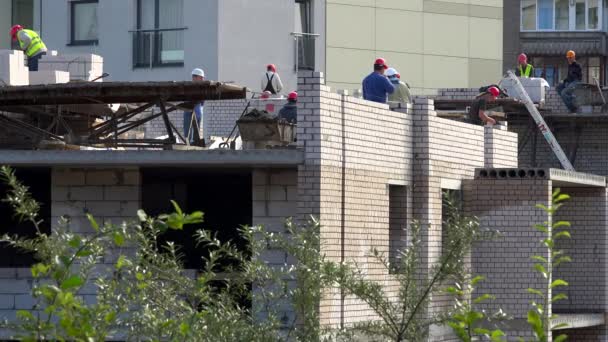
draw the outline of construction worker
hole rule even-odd
[[[528,61],[527,55],[523,53],[518,56],[518,67],[516,70],[516,76],[522,77],[525,78],[534,77],[534,69],[533,65],[529,64]]]
[[[267,91],[275,95],[281,92],[283,85],[281,81],[280,77],[274,64],[267,65],[267,70],[263,77],[261,82],[261,86],[262,92]]]
[[[200,141],[200,126],[203,114],[204,107],[204,102],[200,102],[195,105],[192,112],[186,110],[183,114],[184,122],[183,120],[184,137],[191,143]],[[201,82],[205,80],[205,74],[203,70],[199,68],[194,68],[191,74],[192,82]]]
[[[38,71],[38,66],[40,58],[44,55],[46,55],[47,49],[39,34],[32,30],[26,29],[20,25],[14,25],[10,31],[10,35],[13,41],[18,41],[21,50],[23,50],[28,60],[28,65],[29,71]]]
[[[393,85],[395,87],[395,91],[389,95],[389,102],[411,103],[411,97],[408,85],[400,80],[400,75],[398,71],[394,68],[390,68],[386,70],[386,74],[389,80]]]
[[[490,86],[483,92],[476,97],[475,101],[471,105],[469,113],[469,117],[472,122],[477,124],[482,123],[485,125],[495,125],[496,121],[488,116],[485,112],[487,109],[487,102],[496,100],[500,94],[500,90],[495,86]]]
[[[364,79],[362,83],[363,91],[363,98],[366,100],[382,103],[387,103],[387,96],[395,92],[395,88],[393,85],[384,74],[386,69],[388,69],[386,62],[383,58],[378,58],[374,63],[374,71]]]
[[[567,52],[566,57],[568,61],[568,74],[566,79],[564,79],[562,83],[557,86],[557,92],[561,97],[568,109],[572,113],[576,113],[577,108],[574,102],[575,97],[573,93],[576,87],[582,80],[582,69],[579,63],[576,62],[576,55],[574,51],[571,50]]]
[[[297,123],[297,103],[298,95],[295,91],[288,94],[287,102],[279,112],[278,118],[286,121],[292,123]]]

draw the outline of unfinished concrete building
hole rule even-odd
[[[423,266],[430,268],[442,253],[442,195],[446,192],[460,192],[466,211],[479,217],[484,227],[501,230],[503,237],[476,245],[471,260],[473,273],[487,276],[480,289],[498,297],[487,308],[501,307],[514,318],[503,327],[510,337],[530,335],[524,322],[531,298],[525,290],[542,281],[532,270],[531,254],[542,252],[533,224],[547,220],[547,216],[534,208],[534,203],[547,203],[555,187],[574,196],[558,217],[573,222],[572,239],[561,243],[574,262],[560,270],[558,275],[570,282],[569,299],[552,307],[570,325],[567,332],[573,341],[608,341],[604,315],[608,306],[606,276],[606,138],[600,116],[568,118],[556,114],[550,123],[560,141],[569,151],[578,172],[562,171],[522,114],[507,117],[504,124],[491,129],[439,116],[435,106],[446,100],[471,100],[472,90],[444,90],[437,99],[419,98],[412,104],[395,108],[332,92],[319,72],[300,72],[298,80],[299,102],[296,144],[282,148],[232,149],[173,148],[177,138],[168,138],[172,144],[155,144],[151,150],[129,145],[113,124],[105,128],[107,150],[24,150],[0,149],[0,164],[16,167],[18,175],[30,186],[35,196],[43,203],[42,214],[50,231],[61,215],[69,216],[71,230],[89,230],[85,214],[90,213],[103,222],[119,222],[133,217],[139,207],[154,215],[169,209],[167,199],[174,198],[186,211],[201,210],[206,214],[205,227],[220,231],[220,237],[233,237],[239,224],[264,225],[271,230],[282,231],[285,217],[317,216],[322,224],[321,236],[325,253],[333,261],[357,261],[371,279],[385,284],[387,291],[395,291],[395,278],[369,254],[373,247],[391,256],[408,244],[408,224],[417,219],[425,228]],[[149,140],[178,130],[179,117],[171,117],[172,101],[206,99],[203,136],[227,136],[248,102],[238,88],[210,83],[198,89],[178,83],[179,90],[163,88],[137,101],[166,107],[157,114],[166,131],[155,131],[152,118],[142,124]],[[31,259],[4,247],[0,261],[0,317],[15,319],[16,310],[32,308],[30,270]],[[319,302],[322,324],[343,325],[376,317],[365,304],[337,292]],[[75,98],[86,98],[86,91],[100,98],[118,84],[83,86],[0,88],[0,110],[17,105],[16,100],[30,92],[58,102],[49,90],[80,91]],[[196,250],[185,235],[169,237],[185,247],[187,268],[198,268]],[[432,328],[430,341],[455,340],[448,328]],[[288,257],[279,250],[267,254],[268,263],[284,264]],[[95,301],[95,287],[90,285],[81,293],[87,301]],[[448,298],[433,299],[432,310],[450,305]],[[99,145],[99,140],[71,140],[68,144]],[[130,116],[115,126],[125,128],[135,118]],[[254,108],[266,108],[267,102],[252,102]],[[209,98],[220,93],[227,96],[211,102]],[[167,92],[181,94],[167,99]],[[4,206],[2,218],[9,219]],[[110,255],[104,263],[115,262]],[[17,228],[11,232],[28,233]],[[119,98],[105,98],[109,103]]]

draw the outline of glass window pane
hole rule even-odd
[[[183,27],[183,17],[184,13],[183,0],[159,0],[159,13],[161,14],[159,17],[159,29],[170,29]]]
[[[538,0],[538,28],[542,30],[548,30],[553,29],[553,23],[554,19],[553,14],[553,0]]]
[[[521,18],[522,26],[523,30],[536,30],[536,0],[522,0]]]
[[[139,24],[138,29],[155,29],[155,0],[139,0]]]
[[[556,16],[555,17],[555,30],[569,30],[569,0],[556,0],[555,5]]]
[[[75,3],[73,9],[74,30],[73,34],[73,38],[75,41],[96,40],[98,39],[97,14],[97,3]]]
[[[575,7],[575,29],[578,30],[585,30],[586,26],[585,17],[585,0],[576,0]]]
[[[595,30],[599,28],[599,0],[588,0],[588,29],[593,30]]]

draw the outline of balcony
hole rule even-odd
[[[129,31],[133,36],[133,68],[149,68],[173,66],[183,66],[184,62],[184,31],[188,28],[161,29],[150,29]]]
[[[319,34],[306,33],[296,32],[290,33],[294,38],[294,46],[295,54],[294,69],[296,72],[300,70],[315,70],[315,48],[316,38],[319,37]]]
[[[520,32],[521,50],[530,55],[541,56],[564,56],[566,51],[573,50],[582,56],[604,56],[608,55],[606,33],[601,31],[589,32],[564,31],[562,32]]]

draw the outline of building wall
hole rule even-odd
[[[54,168],[52,172],[51,197],[52,229],[57,229],[59,225],[59,220],[62,216],[69,220],[67,228],[71,231],[82,233],[92,233],[93,231],[86,217],[87,212],[93,215],[99,224],[112,223],[116,224],[135,218],[137,210],[141,207],[139,169],[116,169]],[[17,310],[31,310],[36,303],[31,296],[32,281],[30,268],[0,268],[0,319],[15,320]],[[95,301],[96,287],[91,284],[83,287],[81,293],[88,304]],[[107,256],[100,265],[100,271],[107,264],[113,265],[118,254]],[[0,338],[8,338],[8,331],[0,331]]]
[[[503,54],[503,72],[514,68],[517,64],[517,56],[524,51],[520,51],[520,0],[509,0],[503,1],[504,5],[503,16],[503,45],[504,49]]]
[[[549,221],[548,214],[533,206],[538,203],[547,205],[551,202],[552,182],[544,179],[475,179],[471,184],[472,191],[465,193],[465,205],[471,213],[479,218],[482,229],[496,230],[500,231],[500,236],[477,243],[474,247],[472,255],[473,264],[472,273],[486,277],[476,288],[476,293],[481,294],[487,293],[496,296],[495,300],[481,304],[480,308],[494,313],[500,308],[514,318],[511,323],[503,329],[508,336],[530,336],[526,324],[527,312],[530,308],[530,302],[536,298],[527,292],[528,288],[542,288],[546,286],[545,281],[533,268],[532,254],[547,257],[547,250],[542,248],[540,244],[543,235],[533,228],[534,224]]]
[[[3,34],[0,34],[0,49],[11,49],[11,38],[8,33],[12,25],[12,1],[2,1],[0,4],[0,32],[3,32]]]
[[[478,87],[493,81],[502,75],[503,43],[503,1],[455,0],[440,1],[426,0],[327,0],[327,53],[327,63],[326,68],[328,85],[340,89],[360,89],[362,79],[371,72],[374,58],[385,57],[389,65],[398,69],[403,79],[411,85],[414,94],[431,94],[439,87]]]
[[[38,31],[42,27],[42,37],[48,48],[65,54],[84,53],[94,53],[104,56],[105,69],[111,76],[106,80],[121,81],[174,81],[190,79],[190,73],[193,68],[199,67],[205,70],[207,78],[215,80],[230,81],[249,87],[255,91],[260,91],[260,83],[266,64],[273,63],[277,65],[287,92],[296,88],[296,76],[294,70],[294,45],[291,33],[294,27],[294,8],[292,3],[279,0],[273,0],[257,2],[242,0],[184,0],[184,36],[185,58],[183,67],[132,68],[132,33],[128,32],[135,29],[136,21],[136,1],[109,0],[98,2],[98,22],[99,42],[98,46],[69,46],[70,34],[70,13],[68,0],[57,3],[46,1],[42,2],[42,22],[36,24]],[[36,16],[40,17],[40,7],[36,3]]]

